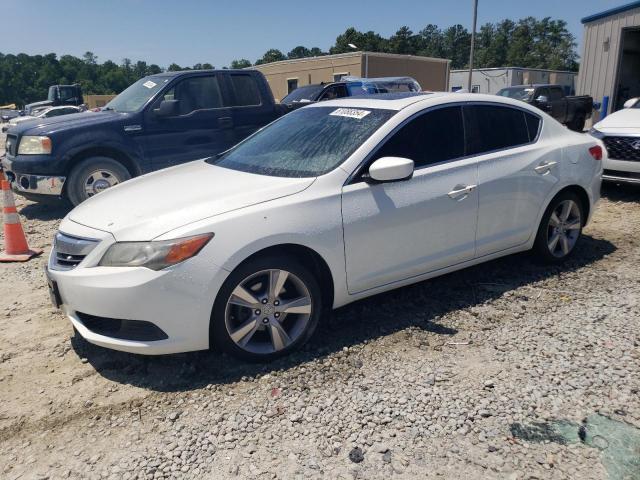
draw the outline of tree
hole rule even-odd
[[[373,31],[369,31],[365,33],[357,31],[354,27],[350,27],[342,34],[337,37],[334,45],[330,49],[330,54],[353,52],[354,50],[349,44],[354,45],[358,51],[383,52],[388,51],[388,40]]]
[[[389,52],[399,54],[409,54],[416,55],[420,49],[420,41],[421,39],[419,35],[414,35],[412,31],[406,26],[402,26],[395,34],[389,38],[388,44]]]
[[[181,67],[177,64],[175,63],[171,63],[173,64],[170,64],[167,70],[170,71],[180,71],[185,69]]]
[[[231,66],[229,66],[233,69],[241,69],[249,67],[252,65],[250,61],[246,59],[242,58],[244,59],[235,59],[231,62]]]
[[[285,55],[278,49],[271,49],[264,53],[262,58],[257,60],[255,63],[257,65],[269,63],[284,60],[286,59]]]
[[[307,57],[312,56],[311,51],[307,48],[303,46],[298,46],[294,48],[287,54],[287,58],[290,59],[303,58]]]

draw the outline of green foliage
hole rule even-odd
[[[100,64],[96,55],[91,52],[87,52],[80,58],[65,54],[59,58],[53,53],[44,55],[8,54],[0,54],[0,105],[15,103],[21,106],[32,102],[46,99],[49,85],[80,83],[85,94],[117,94],[139,79],[148,75],[160,73],[164,71],[156,64],[149,65],[144,61],[133,62],[127,58],[123,58],[120,65],[108,60]],[[194,69],[210,69],[215,68],[209,63],[195,64]],[[168,70],[180,70],[185,69],[173,63]]]
[[[236,59],[231,62],[230,68],[235,69],[240,69],[249,67],[252,65],[250,61],[246,59],[242,58],[244,59]]]

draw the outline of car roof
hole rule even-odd
[[[216,72],[218,73],[222,72],[229,73],[236,73],[241,72],[246,74],[252,71],[251,70],[241,69],[210,69],[208,70],[204,69],[199,70],[190,70],[170,71],[162,72],[155,74],[150,75],[147,77],[176,77],[184,75],[195,74],[199,74]]]
[[[442,104],[456,102],[476,102],[499,103],[517,107],[528,110],[534,110],[527,104],[519,100],[493,95],[473,93],[445,92],[403,92],[401,93],[377,94],[347,97],[339,99],[320,102],[306,106],[305,108],[334,107],[343,107],[362,108],[383,109],[399,111],[417,103]]]

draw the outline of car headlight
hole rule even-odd
[[[23,136],[19,143],[18,154],[29,155],[46,154],[50,154],[52,150],[52,143],[50,138],[45,136]]]
[[[600,139],[604,138],[605,136],[606,135],[595,128],[593,127],[589,130],[589,134],[594,137]]]
[[[213,232],[199,235],[177,239],[162,241],[136,242],[117,242],[110,246],[105,253],[99,263],[100,266],[126,267],[144,267],[154,270],[160,270],[169,266],[174,265],[194,256],[205,246],[214,235]]]

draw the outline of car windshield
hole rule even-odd
[[[282,177],[315,177],[331,171],[346,160],[353,152],[383,124],[397,112],[389,110],[334,107],[307,107],[292,112],[266,127],[225,153],[217,159],[211,159],[207,161],[222,167],[258,174]]]
[[[170,77],[154,77],[142,78],[130,86],[105,105],[104,109],[108,110],[111,109],[119,112],[128,113],[138,112],[146,103],[152,97],[170,80]]]
[[[294,102],[299,102],[310,101],[314,100],[317,95],[324,87],[324,85],[308,85],[297,88],[282,99],[281,103],[286,104],[290,104]]]
[[[505,97],[514,98],[512,99],[527,101],[531,99],[534,93],[535,88],[531,87],[512,87],[506,88],[500,90],[497,95]]]

